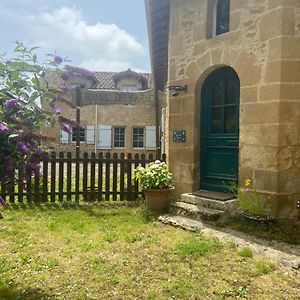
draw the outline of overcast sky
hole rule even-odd
[[[86,68],[95,71],[122,71],[128,68],[138,71],[150,71],[144,1],[139,0],[49,0],[0,0],[0,18],[1,22],[0,39],[0,53],[12,51],[16,39],[28,46],[41,46],[40,58],[44,59],[46,53],[56,53],[71,60],[72,65]]]

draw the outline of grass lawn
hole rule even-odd
[[[277,264],[255,254],[248,249],[237,249],[233,243],[224,243],[206,236],[200,232],[192,233],[164,225],[148,217],[143,207],[128,207],[117,205],[84,205],[77,206],[45,206],[26,208],[16,208],[2,211],[5,217],[0,223],[0,299],[147,299],[284,299],[299,299],[300,291],[300,271],[284,269]]]

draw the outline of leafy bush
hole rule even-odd
[[[166,162],[160,162],[159,160],[155,160],[157,161],[151,163],[145,168],[140,166],[138,167],[134,170],[133,179],[135,180],[139,180],[140,184],[143,189],[159,189],[171,187],[171,185],[172,173],[168,171]]]
[[[62,129],[68,132],[70,131],[70,125],[81,127],[79,124],[60,115],[62,111],[60,107],[56,106],[56,100],[66,91],[67,87],[65,80],[67,80],[69,71],[63,71],[60,67],[64,59],[57,55],[48,55],[52,58],[44,62],[40,63],[35,52],[38,47],[27,48],[21,42],[17,42],[14,51],[14,57],[7,59],[6,53],[0,56],[0,183],[4,184],[3,186],[13,185],[17,182],[19,187],[23,188],[28,180],[33,176],[40,176],[40,162],[46,154],[40,145],[41,139],[48,139],[41,132],[42,127],[53,125],[55,121],[60,121]],[[45,78],[45,74],[50,70],[54,72],[61,78],[59,87],[50,87]],[[45,101],[49,101],[50,110],[44,110],[40,104],[41,100]]]
[[[58,107],[53,107],[53,111],[45,111],[40,107],[39,102],[42,98],[54,97],[60,90],[50,90],[46,82],[43,77],[48,68],[54,68],[60,73],[59,65],[62,61],[61,57],[57,56],[41,65],[38,61],[37,55],[34,53],[37,47],[27,48],[21,43],[17,42],[14,52],[16,57],[8,59],[2,54],[0,61],[0,173],[0,181],[3,183],[13,183],[15,179],[16,170],[18,170],[18,178],[20,186],[33,175],[38,177],[40,168],[39,163],[41,159],[45,154],[39,145],[42,137],[40,130],[42,126],[48,125],[52,124],[56,117],[61,111]]]

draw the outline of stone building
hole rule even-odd
[[[151,85],[151,76],[147,73],[143,74],[137,73],[129,69],[126,71],[118,73],[112,72],[98,72],[92,73],[80,68],[67,66],[66,70],[70,75],[68,81],[68,92],[63,96],[74,104],[74,86],[81,86],[80,114],[80,123],[86,126],[80,130],[80,152],[103,152],[120,153],[124,152],[146,154],[151,153],[155,153],[156,147],[156,129],[155,106],[153,90],[149,88]],[[53,151],[75,152],[76,132],[77,128],[73,128],[71,134],[66,133],[60,128],[60,124],[56,124],[53,128],[44,129],[48,136],[53,138],[49,145]],[[62,108],[62,115],[69,119],[75,119],[77,111],[65,103],[57,101],[55,105]],[[50,73],[45,76],[48,83],[56,86],[60,84],[60,80]],[[47,102],[41,104],[45,106]]]
[[[145,0],[147,12],[154,86],[167,94],[167,155],[170,168],[174,174],[174,183],[178,194],[200,190],[226,191],[231,181],[237,182],[243,188],[245,179],[251,179],[250,191],[256,190],[266,201],[266,205],[276,216],[284,218],[300,218],[300,33],[300,0]]]

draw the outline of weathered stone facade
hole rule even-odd
[[[174,182],[178,194],[199,190],[200,174],[200,126],[201,92],[204,81],[212,71],[224,66],[229,66],[237,73],[240,83],[239,163],[238,172],[239,183],[242,187],[245,179],[252,179],[251,189],[255,190],[265,197],[268,207],[277,217],[300,218],[300,209],[296,207],[300,197],[300,53],[300,0],[230,0],[230,27],[229,32],[213,37],[211,33],[213,21],[212,17],[214,0],[171,0],[170,5],[170,15],[168,67],[168,85],[188,85],[188,91],[177,96],[168,95],[168,157],[170,168],[174,174]],[[173,130],[184,129],[187,133],[186,143],[175,143],[172,139]]]
[[[87,129],[84,130],[85,134],[84,141],[80,143],[80,153],[87,152],[96,152],[124,153],[124,152],[144,154],[156,153],[155,139],[151,141],[149,146],[148,128],[152,129],[152,140],[155,136],[155,103],[153,89],[142,90],[145,85],[145,77],[142,83],[139,79],[137,72],[137,77],[132,76],[133,71],[130,70],[125,72],[124,76],[118,76],[115,86],[110,88],[112,81],[108,87],[103,85],[99,82],[91,80],[85,76],[74,76],[68,82],[69,87],[76,85],[82,86],[81,90],[80,117],[80,123],[88,127],[94,128],[92,134],[94,138],[89,141],[87,137]],[[71,152],[75,155],[75,140],[72,141],[72,133],[67,137],[67,141],[62,141],[61,136],[61,128],[59,122],[52,128],[47,128],[43,130],[47,135],[53,138],[51,142],[47,142],[47,146],[57,152]],[[125,143],[124,147],[114,147],[114,128],[119,127],[125,128]],[[133,128],[144,128],[144,147],[133,147]],[[63,102],[58,101],[55,105],[61,107],[63,116],[69,119],[76,119],[76,110]],[[110,144],[103,149],[99,142],[101,138],[100,126],[110,126]],[[64,97],[74,104],[74,90],[70,89],[65,93]],[[123,85],[137,86],[137,91],[133,92],[121,92]],[[59,85],[59,80],[50,76],[46,80],[55,85]],[[42,103],[43,107],[49,107],[48,102],[44,100]],[[113,73],[109,73],[111,78]],[[118,75],[123,73],[114,73]]]

